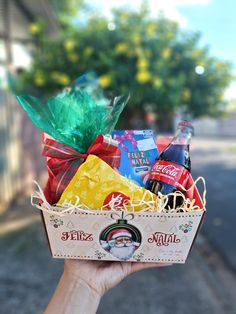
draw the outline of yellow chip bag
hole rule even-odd
[[[75,204],[79,196],[79,203],[85,205],[91,209],[112,209],[116,210],[121,209],[136,211],[143,210],[147,208],[146,202],[156,203],[157,196],[149,191],[137,185],[114,170],[106,163],[101,159],[94,155],[89,155],[87,159],[78,169],[76,173],[62,195],[58,203],[60,205],[67,203]]]

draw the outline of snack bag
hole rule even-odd
[[[151,201],[156,202],[158,197],[154,194],[137,185],[128,179],[122,176],[111,168],[108,164],[96,156],[94,155],[89,155],[87,159],[79,168],[71,181],[63,193],[59,201],[58,205],[62,205],[64,203],[78,204],[82,204],[86,206],[90,209],[105,209],[103,210],[112,209],[114,210],[125,209],[129,211],[133,210],[138,211],[146,209],[145,201],[149,202]],[[141,200],[143,204],[139,204]]]
[[[120,167],[118,169],[121,174],[141,186],[144,186],[148,178],[149,173],[155,160],[159,155],[158,151],[157,146],[153,138],[153,130],[114,130],[112,133],[112,137],[119,142],[119,148],[122,150]]]

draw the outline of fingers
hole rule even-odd
[[[131,273],[133,273],[144,269],[153,268],[169,266],[173,265],[170,263],[150,263],[138,262],[134,262],[132,265],[131,269]]]

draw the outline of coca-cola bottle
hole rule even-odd
[[[150,174],[146,184],[146,189],[147,189],[156,194],[160,192],[165,195],[172,193],[178,190],[184,192],[185,187],[188,180],[191,169],[191,163],[189,151],[189,146],[192,135],[194,130],[192,124],[187,121],[183,121],[178,124],[176,133],[169,145],[163,150],[159,157],[155,162],[150,172]],[[168,202],[165,208],[173,207],[173,196],[168,196]],[[184,199],[180,196],[178,196],[175,201],[176,207],[180,206]]]

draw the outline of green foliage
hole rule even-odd
[[[45,95],[51,95],[74,80],[77,76],[88,70],[95,70],[100,77],[100,85],[107,90],[113,90],[120,94],[131,91],[130,106],[137,109],[143,108],[144,103],[152,104],[159,115],[168,115],[175,111],[179,106],[185,105],[194,116],[208,115],[214,115],[222,104],[222,95],[232,78],[231,65],[211,56],[207,48],[199,46],[200,34],[181,31],[177,24],[160,15],[155,19],[150,19],[147,9],[143,6],[138,13],[115,9],[113,22],[109,23],[107,19],[94,13],[89,16],[86,23],[74,22],[70,19],[59,19],[61,27],[60,34],[54,38],[48,37],[46,31],[41,25],[35,35],[39,44],[33,53],[33,63],[31,69],[22,77],[25,86],[31,89],[36,89]],[[198,75],[195,71],[196,66],[204,67],[204,73]]]
[[[76,16],[79,10],[80,9],[81,9],[85,6],[84,1],[85,0],[71,0],[67,1],[63,0],[50,0],[52,7],[54,11],[58,17],[59,20],[69,19],[73,16]]]

